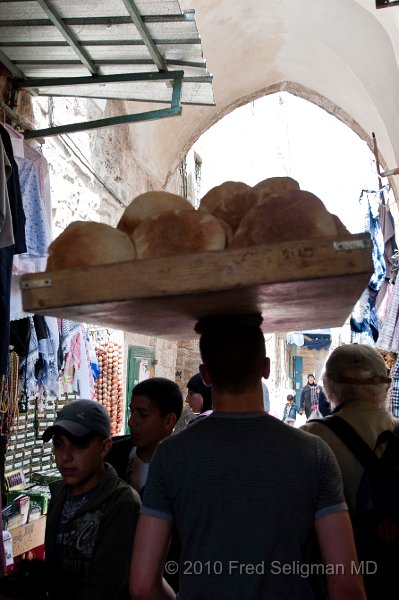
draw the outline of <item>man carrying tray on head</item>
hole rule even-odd
[[[162,578],[162,567],[174,523],[182,543],[180,564],[165,564],[166,569],[180,570],[179,599],[236,600],[251,600],[267,598],[314,598],[309,571],[312,566],[307,559],[315,531],[321,549],[322,561],[319,570],[325,567],[330,600],[365,599],[362,579],[353,568],[357,561],[351,527],[343,494],[340,473],[333,454],[322,440],[287,426],[263,411],[262,378],[269,376],[269,361],[265,355],[265,342],[260,326],[262,319],[257,315],[243,317],[223,317],[203,319],[195,326],[200,336],[200,349],[203,362],[199,369],[205,383],[212,386],[214,412],[201,422],[162,442],[155,453],[151,464],[135,541],[130,578],[130,592],[133,599],[174,599],[175,594]]]

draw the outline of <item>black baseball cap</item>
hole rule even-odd
[[[105,407],[96,401],[83,399],[81,400],[74,400],[65,405],[57,415],[54,424],[45,430],[42,436],[43,441],[47,442],[57,433],[65,433],[77,438],[84,437],[90,433],[94,432],[100,435],[104,438],[108,438],[111,434],[110,421],[109,415]]]

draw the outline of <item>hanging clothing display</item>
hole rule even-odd
[[[2,140],[0,138],[0,249],[14,244],[13,224],[10,204],[8,192],[7,183],[12,171],[10,162],[7,156]]]
[[[399,352],[399,324],[398,320],[399,314],[399,280],[397,277],[394,284],[391,284],[391,290],[387,298],[386,311],[381,330],[377,343],[377,347],[381,349],[395,352]]]
[[[10,136],[2,124],[0,126],[0,136],[9,162],[11,166],[11,172],[7,180],[7,188],[12,218],[14,239],[14,254],[20,254],[26,252],[25,224],[26,220],[23,205],[19,179],[18,167],[14,157]]]
[[[390,391],[390,409],[392,413],[395,417],[399,418],[399,360],[397,359],[391,370],[390,374],[392,381]]]
[[[31,273],[45,270],[46,266],[48,251],[48,247],[51,242],[50,232],[45,211],[40,188],[39,175],[35,163],[26,158],[16,157],[16,162],[18,166],[22,199],[24,211],[26,216],[26,225],[25,229],[27,250],[26,254],[22,254],[14,259],[13,274]]]
[[[3,154],[3,159],[0,165],[3,169],[0,179],[3,183],[2,191],[7,200],[1,200],[2,211],[10,209],[12,224],[12,238],[8,229],[3,231],[7,237],[6,241],[13,242],[8,245],[0,244],[0,382],[6,376],[8,365],[8,353],[10,330],[10,304],[12,267],[14,255],[26,252],[25,229],[25,219],[19,182],[18,169],[13,153],[10,137],[5,128],[0,125],[1,150]],[[3,226],[8,223],[9,215],[4,215]],[[7,194],[5,193],[4,182],[6,180]]]
[[[352,334],[352,342],[360,342],[359,335],[360,333],[363,342],[374,344],[378,338],[379,327],[378,322],[376,301],[378,292],[384,282],[387,269],[386,268],[384,257],[384,241],[379,219],[379,210],[381,199],[380,192],[376,192],[367,190],[363,190],[358,201],[366,204],[365,226],[363,230],[370,233],[372,244],[372,258],[374,270],[369,282],[368,286],[355,306],[351,316],[350,323]],[[364,339],[366,337],[370,338],[368,342]]]
[[[388,288],[389,282],[393,276],[393,268],[395,261],[395,254],[398,250],[395,235],[395,223],[387,202],[383,196],[379,209],[379,217],[384,243],[384,257],[386,269],[385,279],[378,293],[377,300],[378,309],[383,301]]]

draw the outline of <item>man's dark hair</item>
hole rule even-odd
[[[261,315],[240,315],[236,316],[223,316],[202,318],[195,326],[195,331],[201,335],[199,344],[202,360],[209,373],[214,387],[232,394],[239,394],[254,387],[263,375],[264,361],[266,354],[264,337],[260,327],[262,320]]]
[[[142,381],[135,386],[132,391],[132,397],[141,395],[146,396],[157,406],[162,416],[166,416],[167,414],[174,413],[177,420],[180,418],[183,406],[183,395],[178,385],[174,382],[166,378],[156,377]]]

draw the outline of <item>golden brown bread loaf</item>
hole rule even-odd
[[[173,210],[195,210],[189,201],[178,195],[162,191],[150,191],[137,196],[126,208],[117,226],[117,228],[131,235],[137,226],[146,219],[162,212]]]
[[[243,219],[233,238],[231,247],[244,247],[254,245],[276,243],[286,241],[307,240],[336,235],[337,229],[332,215],[328,212],[321,200],[310,192],[298,190],[292,190],[281,194],[272,194],[265,198],[251,209]]]
[[[251,208],[256,205],[264,201],[272,194],[283,194],[288,191],[300,189],[299,184],[297,181],[289,177],[272,177],[261,181],[248,191],[247,196],[247,201]]]
[[[132,237],[136,250],[137,259],[154,258],[165,256],[178,255],[222,249],[226,247],[226,235],[222,226],[216,217],[204,212],[198,211],[175,210],[158,214],[143,221],[134,231]]]
[[[246,193],[252,188],[246,184],[242,182],[227,181],[222,184],[211,189],[202,199],[200,205],[200,210],[206,211],[228,223],[234,232],[244,216],[252,206],[252,201],[247,199]]]
[[[254,187],[254,189],[262,189],[266,193],[281,193],[287,191],[300,189],[299,183],[294,179],[290,177],[272,177],[261,181],[257,183]]]
[[[105,224],[93,222],[74,221],[49,245],[49,254],[47,264],[47,271],[53,270],[74,268],[128,261],[135,259],[135,251],[133,243],[127,234],[115,228]]]

